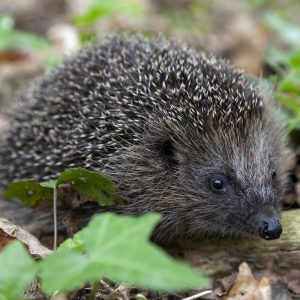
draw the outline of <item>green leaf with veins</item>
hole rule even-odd
[[[201,275],[184,264],[173,259],[157,246],[148,240],[153,229],[157,224],[160,218],[157,214],[149,214],[138,217],[120,216],[110,213],[106,213],[94,218],[87,227],[75,235],[76,242],[73,244],[68,240],[54,253],[42,261],[42,271],[41,276],[43,289],[46,293],[50,294],[57,290],[64,291],[69,291],[77,287],[82,286],[89,281],[96,281],[103,277],[109,278],[117,282],[122,282],[139,287],[147,288],[166,291],[176,291],[200,287],[207,281]],[[53,280],[58,269],[60,271],[60,275],[64,280]]]
[[[34,279],[36,275],[38,270],[38,266],[28,254],[24,248],[24,247],[19,241],[15,241],[7,246],[0,254],[0,299],[12,300],[15,299],[20,299],[22,293],[29,285]]]

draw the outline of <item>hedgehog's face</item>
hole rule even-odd
[[[126,202],[126,208],[121,208],[133,214],[154,211],[161,212],[164,216],[154,235],[157,240],[165,241],[183,237],[191,239],[197,239],[206,234],[213,235],[240,235],[247,234],[261,237],[265,239],[275,239],[279,237],[282,230],[279,219],[280,205],[290,165],[290,153],[286,146],[286,140],[282,137],[280,121],[274,119],[274,114],[270,114],[266,111],[245,120],[244,125],[229,125],[214,119],[210,120],[201,116],[198,121],[189,114],[178,116],[170,109],[170,114],[165,117],[156,112],[153,118],[147,123],[139,144],[129,148],[121,158],[121,162],[116,163],[118,177],[114,179],[119,185],[119,192]],[[120,173],[120,167],[125,171]],[[201,130],[197,127],[201,123]]]
[[[196,137],[195,133],[186,133],[186,139],[184,146],[175,140],[168,139],[162,142],[161,150],[161,158],[169,167],[169,172],[174,172],[173,181],[169,187],[173,196],[175,205],[173,218],[178,218],[179,226],[184,227],[184,235],[191,238],[195,238],[204,233],[216,235],[227,235],[248,234],[261,237],[267,240],[279,238],[282,230],[279,219],[280,204],[285,185],[287,171],[290,166],[290,155],[285,145],[285,140],[278,133],[276,126],[266,126],[272,130],[264,130],[265,125],[253,124],[243,131],[234,129],[227,132],[222,128],[214,128],[213,134],[206,134],[205,141],[203,136]]]

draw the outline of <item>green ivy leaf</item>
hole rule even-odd
[[[75,192],[83,196],[89,197],[91,200],[95,198],[100,205],[110,205],[114,203],[117,198],[113,182],[109,179],[96,172],[92,172],[82,168],[75,168],[73,169],[68,169],[61,174],[57,180],[51,180],[39,183],[35,180],[20,180],[12,182],[7,188],[3,195],[4,198],[9,199],[19,199],[26,205],[31,206],[36,204],[40,199],[53,200],[53,189],[67,183],[71,185]]]
[[[6,247],[4,249],[0,254],[0,299],[4,299],[8,300],[13,299],[18,299],[31,282],[33,281],[37,273],[38,267],[37,265],[31,258],[27,253],[23,246],[19,241],[15,241]]]
[[[39,200],[44,199],[51,200],[53,197],[53,189],[46,186],[48,185],[41,186],[37,181],[33,180],[19,180],[13,182],[9,184],[3,195],[4,199],[17,199],[21,200],[24,205],[31,206],[36,204]]]
[[[64,249],[62,249],[55,252],[47,257],[42,261],[40,263],[41,270],[40,274],[42,289],[45,292],[49,295],[53,294],[56,291],[71,291],[77,287],[81,286],[89,281],[97,278],[98,277],[91,273],[90,263],[86,256],[76,252]]]
[[[83,243],[82,235],[81,231],[75,234],[73,238],[69,238],[62,243],[59,248],[60,249],[71,249],[76,251],[77,252],[83,253],[85,250],[84,241]]]
[[[199,287],[206,281],[203,277],[182,263],[170,258],[165,252],[149,241],[149,237],[151,232],[159,220],[158,214],[149,214],[138,217],[120,216],[110,213],[106,213],[94,218],[85,229],[76,234],[78,240],[72,245],[69,240],[63,244],[57,252],[46,258],[42,263],[42,271],[41,276],[43,289],[46,293],[50,294],[57,290],[64,291],[69,291],[76,287],[84,285],[86,282],[98,280],[102,277],[106,277],[119,282],[125,282],[135,286],[159,290],[175,291]],[[60,273],[60,278],[64,278],[64,280],[53,280],[58,269]],[[82,249],[80,254],[77,249]]]
[[[83,168],[76,168],[72,169],[69,169],[63,172],[59,177],[57,181],[57,186],[58,186],[64,183],[71,183],[73,188],[78,194],[96,199],[100,205],[110,205],[114,203],[115,199],[115,188],[113,182],[109,179],[96,172],[89,171]]]
[[[203,278],[183,264],[170,258],[164,251],[148,240],[153,229],[157,224],[160,218],[158,214],[149,214],[139,217],[134,217],[119,216],[109,213],[93,219],[89,226],[90,230],[83,230],[83,239],[86,246],[86,251],[95,262],[100,266],[106,277],[119,282],[126,282],[135,286],[159,290],[177,291],[196,287],[204,283]]]
[[[42,182],[41,181],[40,186],[49,188],[53,189],[56,188],[57,184],[57,180],[50,180],[48,181]]]

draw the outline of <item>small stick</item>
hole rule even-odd
[[[56,250],[57,248],[57,234],[58,236],[57,229],[57,189],[56,184],[53,191],[53,213],[54,231],[54,237],[53,246],[53,250]]]
[[[183,299],[181,300],[193,300],[198,298],[209,294],[212,293],[212,290],[206,290],[208,291],[204,291],[199,293]]]

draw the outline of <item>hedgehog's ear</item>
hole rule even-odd
[[[167,138],[160,141],[159,150],[161,157],[168,163],[174,165],[178,165],[179,161],[178,161],[176,153],[176,149],[174,143],[170,138]]]
[[[173,156],[175,151],[174,145],[172,140],[170,139],[166,139],[161,142],[161,154],[164,155],[169,156]]]

